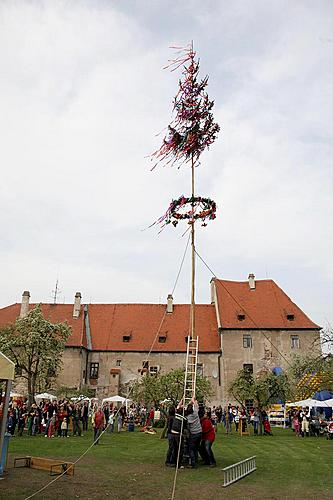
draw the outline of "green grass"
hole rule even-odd
[[[333,499],[333,441],[322,438],[296,438],[290,430],[273,429],[274,437],[241,437],[234,434],[226,436],[220,427],[214,446],[217,467],[213,469],[202,466],[195,470],[184,469],[179,471],[175,498],[183,500],[197,498],[201,500],[225,498],[248,499],[312,499],[316,498],[325,499]],[[54,499],[60,497],[68,499],[82,498],[89,499],[107,498],[118,499],[167,499],[171,497],[172,487],[175,470],[163,466],[168,441],[159,439],[159,435],[149,435],[138,432],[131,433],[123,432],[119,434],[104,435],[99,446],[94,446],[89,452],[75,467],[75,477],[62,477],[34,499]],[[0,498],[23,499],[52,479],[47,472],[25,469],[14,469],[12,464],[15,456],[31,455],[74,460],[87,449],[92,440],[92,432],[88,431],[84,437],[46,439],[42,436],[15,438],[11,439],[9,451],[10,458],[8,472],[4,480],[0,484]],[[253,455],[257,456],[257,470],[245,478],[224,489],[222,468]]]

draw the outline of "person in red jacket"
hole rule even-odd
[[[105,426],[106,421],[105,420],[105,415],[100,406],[98,406],[97,410],[93,413],[92,420],[93,427],[94,431],[94,445],[100,444],[99,443],[99,437],[101,434]]]
[[[212,450],[212,446],[215,439],[215,430],[210,417],[210,414],[203,409],[200,408],[199,413],[202,429],[202,439],[200,445],[199,452],[205,463],[211,467],[215,467],[216,463],[214,455]]]

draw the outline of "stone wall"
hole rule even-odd
[[[199,353],[198,363],[202,365],[203,375],[209,379],[212,385],[214,393],[210,403],[214,405],[221,404],[225,405],[229,402],[235,403],[228,394],[228,387],[244,364],[252,364],[254,375],[277,367],[287,370],[289,361],[294,354],[303,355],[312,351],[313,342],[319,338],[319,332],[315,330],[264,330],[224,330],[221,337],[223,354],[219,359],[219,353]],[[80,388],[85,382],[85,373],[87,360],[87,384],[96,391],[96,396],[101,398],[117,394],[127,384],[141,376],[140,372],[147,357],[147,353],[139,352],[105,352],[99,351],[87,353],[86,349],[66,348],[63,358],[63,367],[58,378],[58,384]],[[167,372],[173,369],[185,366],[185,353],[151,353],[149,360],[149,367],[155,367],[162,372]],[[98,379],[90,378],[90,363],[98,363]],[[251,335],[252,347],[248,348],[243,348],[243,335]],[[299,348],[291,347],[291,335],[299,337]]]
[[[252,364],[255,375],[265,371],[270,371],[276,367],[286,370],[293,355],[304,355],[312,351],[314,341],[319,339],[319,331],[315,330],[267,330],[263,331],[259,330],[225,330],[222,334],[223,355],[221,359],[222,389],[222,401],[224,405],[229,401],[228,388],[230,384],[244,364]],[[243,335],[250,335],[252,340],[252,347],[248,348],[243,347]],[[299,340],[299,348],[292,348],[292,336],[298,336]]]
[[[85,349],[69,347],[66,347],[62,359],[62,367],[59,375],[57,381],[57,386],[65,386],[78,389],[85,384],[85,372],[86,368],[87,352]]]
[[[119,383],[118,387],[123,386],[136,379],[141,376],[141,370],[143,366],[143,362],[147,359],[147,353],[131,352],[91,352],[89,355],[89,363],[99,363],[99,373],[98,380],[90,380],[91,387],[96,389],[96,394],[100,397],[104,397],[116,394],[117,383]],[[149,360],[149,368],[155,367],[164,374],[174,368],[185,367],[185,353],[151,353]],[[199,354],[197,363],[202,364],[203,375],[209,379],[212,385],[215,396],[212,399],[212,404],[216,404],[219,398],[218,375],[218,359],[217,354]],[[115,378],[113,371],[118,368],[120,368],[119,381]]]

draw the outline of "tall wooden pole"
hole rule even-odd
[[[191,338],[194,338],[195,334],[195,230],[194,207],[194,202],[192,202],[192,206],[191,229],[191,250],[192,248],[191,257],[192,255],[191,261],[191,265],[192,269],[191,274],[191,334]],[[194,160],[192,156],[191,172],[192,174],[192,199],[194,199],[195,194],[194,171]]]
[[[192,206],[191,229],[191,250],[192,248],[191,257],[192,255],[191,262],[192,265],[191,280],[191,338],[195,338],[195,230],[194,207],[195,185],[195,172],[194,157],[192,152],[191,165],[191,176]],[[193,65],[193,41],[191,41],[191,45],[192,63]],[[192,87],[193,85],[193,78],[192,80]],[[192,106],[194,104],[192,100]]]

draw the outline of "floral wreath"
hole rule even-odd
[[[216,218],[216,203],[209,198],[197,197],[184,197],[183,195],[176,200],[173,199],[167,211],[157,222],[158,224],[162,224],[162,228],[166,225],[172,223],[174,227],[178,225],[179,220],[188,220],[188,224],[192,224],[196,220],[201,219],[203,227],[207,226],[206,220],[212,220]],[[190,209],[183,212],[179,211],[186,205],[190,205]]]

